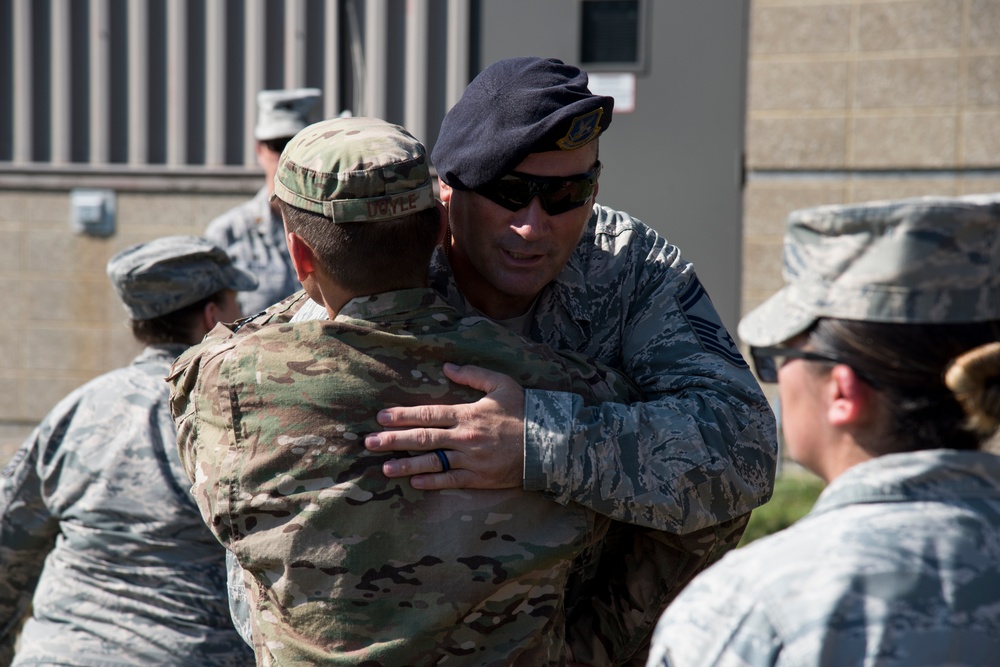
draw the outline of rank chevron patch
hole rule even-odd
[[[705,351],[720,356],[734,366],[741,368],[749,368],[728,332],[719,322],[710,298],[698,279],[694,277],[682,292],[676,297],[685,317],[688,321]]]

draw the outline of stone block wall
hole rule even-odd
[[[781,286],[781,243],[787,213],[802,207],[924,195],[956,195],[1000,191],[1000,0],[751,0],[746,154],[747,184],[744,193],[743,313],[753,308]]]
[[[126,315],[106,277],[105,266],[110,257],[127,246],[161,236],[179,234],[200,234],[213,217],[253,195],[252,189],[245,193],[117,192],[117,234],[103,239],[73,233],[70,226],[70,190],[4,190],[0,179],[0,312],[5,313],[0,322],[0,461],[4,462],[37,422],[67,393],[95,376],[128,363],[140,349],[128,329]]]

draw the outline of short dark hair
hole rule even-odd
[[[194,303],[161,316],[143,320],[129,320],[130,327],[135,338],[144,345],[169,344],[180,344],[193,345],[200,342],[196,332],[204,307],[209,303],[214,303],[221,306],[229,290],[224,289]]]
[[[264,145],[267,149],[280,155],[292,138],[293,137],[281,137],[277,138],[264,140],[260,140],[260,143]]]
[[[440,212],[434,207],[394,219],[372,222],[335,223],[325,216],[301,209],[279,199],[279,204],[287,229],[302,238],[312,249],[322,270],[338,284],[348,290],[368,294],[427,285],[429,262],[438,239],[440,228]]]
[[[852,368],[863,378],[869,378],[883,398],[890,419],[885,432],[877,434],[874,442],[861,444],[874,455],[922,449],[942,448],[971,450],[980,448],[988,436],[969,427],[968,415],[945,381],[945,374],[955,359],[969,351],[1000,339],[1000,321],[952,324],[887,323],[824,318],[817,321],[809,332],[810,348],[838,359]],[[994,378],[1000,384],[1000,368],[996,368]]]

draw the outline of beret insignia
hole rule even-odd
[[[590,112],[574,118],[566,135],[555,143],[563,150],[572,150],[580,147],[588,143],[600,133],[600,121],[604,111],[603,108],[597,108]]]

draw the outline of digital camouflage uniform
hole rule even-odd
[[[470,402],[480,393],[448,382],[442,374],[443,363],[475,363],[507,373],[524,385],[549,387],[549,403],[539,402],[537,410],[636,397],[616,375],[595,370],[581,359],[561,357],[540,346],[532,346],[485,318],[459,316],[430,289],[410,289],[352,300],[334,320],[284,323],[307,297],[291,299],[233,333],[220,327],[176,363],[172,377],[172,406],[179,425],[179,446],[205,521],[243,566],[249,586],[255,648],[260,665],[563,665],[565,619],[562,601],[573,558],[605,535],[608,521],[576,504],[565,506],[520,489],[416,491],[407,480],[385,478],[380,465],[393,455],[368,452],[362,444],[365,434],[379,429],[374,415],[385,406]],[[573,436],[582,440],[599,437],[596,422]]]
[[[877,665],[881,667],[983,667],[1000,661],[1000,458],[988,453],[930,450],[881,456],[853,467],[829,484],[810,513],[792,527],[733,552],[691,584],[669,608],[657,628],[649,665],[737,667]]]
[[[239,293],[238,298],[244,315],[255,314],[280,301],[300,289],[287,249],[283,224],[280,214],[272,210],[268,200],[268,188],[264,187],[249,201],[234,208],[213,220],[207,228],[204,235],[209,241],[222,248],[232,257],[234,264],[252,273],[257,277],[259,284],[257,291]]]
[[[226,606],[224,552],[205,527],[188,492],[189,485],[176,452],[174,424],[169,413],[166,377],[170,364],[186,345],[148,346],[128,367],[110,372],[77,389],[56,406],[14,456],[0,481],[0,664],[9,664],[19,623],[31,603],[34,612],[24,627],[15,665],[52,664],[98,666],[169,665],[252,665],[253,656],[232,627]]]

